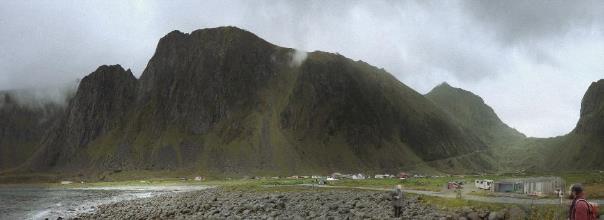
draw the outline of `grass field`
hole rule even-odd
[[[454,181],[457,182],[462,182],[465,184],[473,184],[475,179],[500,179],[504,177],[500,176],[446,176],[444,177],[431,177],[413,178],[409,178],[404,180],[396,179],[376,179],[354,180],[343,180],[333,181],[329,184],[337,186],[364,187],[378,187],[391,188],[399,184],[403,186],[403,188],[408,189],[420,190],[433,191],[441,191],[445,189],[448,182]]]
[[[506,209],[515,209],[522,210],[525,214],[526,219],[531,220],[554,219],[566,219],[566,209],[555,205],[532,205],[534,206],[526,205],[505,204],[495,203],[485,203],[459,199],[451,199],[421,195],[420,198],[424,204],[433,205],[441,209],[452,211],[468,208],[472,208],[478,210],[482,210],[484,209],[492,211],[498,211]]]
[[[604,173],[597,171],[586,173],[566,173],[561,175],[563,179],[565,179],[567,187],[567,191],[572,184],[577,183],[581,183],[585,188],[586,193],[588,198],[604,198]]]
[[[193,184],[216,185],[235,187],[244,187],[264,185],[292,185],[304,183],[311,183],[315,180],[309,179],[261,179],[257,180],[253,179],[237,177],[207,177],[208,180],[202,181],[184,181],[180,179],[183,177],[190,179],[194,178],[190,171],[142,171],[107,172],[98,175],[103,177],[104,181],[88,181],[89,178],[76,176],[68,177],[61,177],[55,174],[34,174],[14,176],[1,176],[0,180],[25,180],[22,182],[39,184],[56,185],[63,180],[68,180],[73,181],[75,185],[82,181],[86,182],[86,186],[136,185],[148,184]],[[604,173],[597,171],[592,172],[582,172],[550,174],[504,175],[492,175],[454,176],[411,178],[405,180],[393,179],[376,179],[354,180],[344,179],[336,181],[331,181],[327,184],[335,186],[391,188],[399,184],[408,189],[434,191],[444,191],[447,183],[451,181],[461,181],[466,184],[473,184],[474,179],[491,179],[496,181],[502,179],[541,176],[560,176],[565,180],[567,188],[574,183],[582,183],[586,189],[588,198],[604,198]],[[475,192],[472,194],[489,196],[482,192]],[[10,181],[6,183],[15,183]]]

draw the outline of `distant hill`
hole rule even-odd
[[[180,169],[219,174],[279,174],[345,172],[394,172],[402,170],[428,172],[442,171],[455,173],[480,172],[492,169],[491,162],[479,156],[471,156],[487,150],[487,144],[427,98],[403,84],[390,74],[361,61],[354,61],[337,54],[322,52],[308,53],[274,45],[247,31],[232,26],[198,30],[188,34],[177,31],[169,33],[160,40],[153,56],[139,80],[119,65],[100,67],[82,80],[76,94],[58,121],[58,125],[45,136],[39,149],[22,170],[34,171],[61,171],[141,169]]]
[[[527,140],[525,135],[510,127],[501,120],[490,106],[487,105],[482,98],[468,91],[458,88],[453,87],[446,83],[442,83],[434,88],[428,93],[425,96],[450,115],[453,119],[476,135],[489,146],[489,152],[495,162],[498,171],[511,171],[521,169],[530,158],[533,154],[531,148],[526,145]]]
[[[461,124],[481,138],[481,140],[488,144],[498,171],[520,171],[545,172],[600,170],[604,169],[604,119],[604,80],[600,80],[591,84],[582,100],[580,118],[575,129],[567,135],[549,138],[527,138],[522,134],[506,125],[498,118],[492,109],[485,104],[481,98],[467,91],[458,88],[454,88],[445,83],[438,86],[426,95],[433,102],[448,113]]]
[[[514,142],[526,138],[526,136],[505,124],[496,114],[493,109],[484,102],[482,98],[468,91],[458,88],[452,87],[446,83],[442,83],[426,94],[426,97],[431,100],[437,105],[448,113],[456,120],[466,127],[470,129],[489,145],[498,145],[496,146],[506,145],[510,142]]]

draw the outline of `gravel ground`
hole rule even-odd
[[[95,213],[79,215],[77,219],[361,219],[365,218],[376,219],[391,219],[393,211],[390,205],[388,192],[381,192],[357,190],[306,190],[286,192],[273,192],[255,191],[251,192],[227,190],[218,188],[199,191],[163,195],[151,198],[126,201],[99,206]],[[421,204],[415,196],[406,198],[407,204],[404,210],[403,219],[459,219],[455,214],[445,213],[435,208]]]

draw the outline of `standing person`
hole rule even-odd
[[[563,201],[564,193],[562,189],[558,189],[557,188],[556,193],[559,198],[561,206],[563,203]]]
[[[395,189],[392,193],[391,195],[392,197],[392,203],[394,210],[394,217],[398,218],[401,216],[402,212],[402,208],[403,204],[404,196],[401,185],[397,185]]]
[[[580,184],[574,184],[571,188],[570,196],[573,200],[570,207],[569,212],[569,220],[595,220],[598,215],[597,208],[592,204],[586,201],[584,195],[584,187]]]

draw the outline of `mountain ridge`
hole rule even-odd
[[[387,72],[362,61],[355,61],[338,54],[318,51],[305,52],[272,44],[248,31],[233,27],[219,27],[198,30],[188,33],[173,31],[160,38],[155,52],[139,79],[119,65],[102,65],[83,79],[64,111],[56,116],[52,126],[44,127],[49,131],[35,137],[37,150],[16,172],[41,172],[92,173],[116,170],[185,170],[207,174],[270,175],[314,174],[336,172],[390,172],[409,171],[425,173],[474,173],[587,168],[601,167],[596,157],[604,152],[599,151],[604,110],[601,103],[604,80],[592,83],[583,100],[581,118],[573,132],[565,136],[546,139],[530,138],[505,124],[482,98],[468,91],[442,83],[424,96],[406,85]],[[572,161],[582,157],[588,158],[580,165]],[[564,159],[554,155],[561,152],[570,157]],[[590,149],[592,154],[580,153]]]
[[[443,112],[423,96],[394,78],[391,74],[360,61],[353,61],[340,55],[322,52],[310,52],[298,66],[291,64],[296,50],[273,45],[247,31],[232,27],[222,27],[198,30],[188,34],[177,31],[170,32],[159,41],[157,49],[140,78],[136,80],[130,72],[116,66],[101,66],[83,80],[58,129],[42,142],[44,146],[30,161],[29,169],[34,171],[91,169],[96,170],[129,169],[192,169],[218,173],[269,173],[320,172],[371,170],[394,172],[403,169],[436,170],[425,162],[444,161],[438,169],[453,172],[469,169],[485,170],[490,169],[489,163],[480,158],[473,161],[446,159],[486,149],[486,145],[472,134],[459,127]],[[124,76],[115,80],[107,80],[101,76],[111,74]]]

